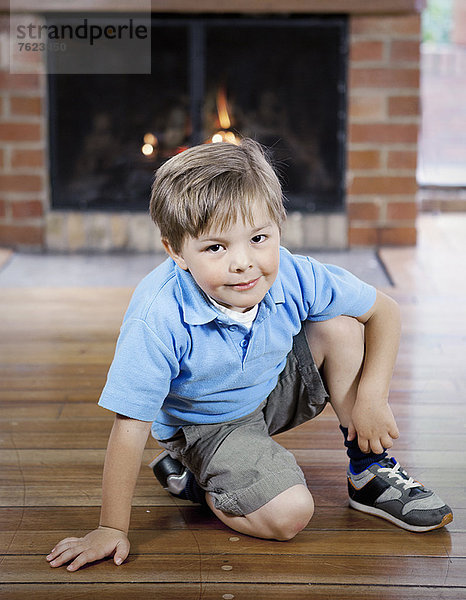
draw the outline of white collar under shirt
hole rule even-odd
[[[245,312],[238,312],[223,306],[216,302],[213,298],[209,296],[210,301],[219,311],[238,323],[250,330],[253,322],[257,314],[258,310],[258,305],[256,305],[249,310]]]

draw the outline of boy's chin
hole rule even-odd
[[[261,298],[256,301],[250,301],[246,303],[238,305],[230,305],[225,304],[223,305],[230,309],[234,311],[243,313],[247,312],[251,310],[261,302],[263,298]]]

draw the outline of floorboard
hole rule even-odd
[[[466,221],[459,217],[421,218],[419,246],[411,249],[384,249],[379,253],[396,286],[386,290],[400,303],[403,319],[403,337],[390,396],[401,434],[393,452],[422,483],[433,487],[454,508],[455,520],[444,529],[421,535],[402,531],[387,522],[348,508],[345,477],[346,460],[335,416],[329,406],[318,419],[275,438],[294,453],[305,474],[316,501],[316,513],[306,529],[292,541],[284,543],[251,538],[229,530],[206,510],[172,498],[160,488],[146,465],[160,449],[153,440],[148,442],[136,489],[131,524],[132,553],[120,568],[107,559],[74,573],[48,567],[44,556],[60,538],[86,532],[98,524],[103,460],[113,416],[95,404],[104,382],[122,317],[132,291],[126,288],[3,289],[0,298],[1,329],[0,336],[0,597],[21,600],[32,594],[35,600],[63,599],[138,600],[147,598],[223,600],[298,600],[302,598],[346,600],[466,599],[466,480],[463,461],[466,449],[466,376],[464,361],[466,342],[466,282],[458,274],[466,261]]]
[[[271,600],[340,600],[396,600],[407,598],[414,600],[462,600],[461,590],[454,588],[442,588],[440,592],[438,587],[380,585],[382,586],[362,585],[355,586],[341,585],[329,585],[312,583],[303,585],[268,583],[263,584],[225,583],[209,583],[198,584],[181,583],[173,584],[146,584],[142,583],[122,584],[87,584],[73,585],[70,591],[70,584],[9,584],[5,586],[5,596],[10,600],[22,600],[33,592],[34,600],[48,600],[52,597],[66,598],[70,600],[86,600],[97,597],[101,600],[114,600],[118,596],[129,600],[152,600],[157,597],[166,600],[217,600],[221,599],[228,600],[240,599]]]

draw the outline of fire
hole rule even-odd
[[[143,138],[144,143],[142,147],[141,146],[141,151],[144,155],[148,157],[155,156],[157,153],[158,144],[158,140],[156,136],[149,132],[144,135]]]
[[[229,129],[231,126],[231,121],[229,116],[227,98],[225,89],[222,85],[218,90],[217,94],[216,103],[219,122],[222,129]]]
[[[217,93],[216,102],[218,121],[221,129],[213,135],[210,141],[213,143],[226,142],[234,144],[238,144],[240,140],[231,129],[232,125],[229,112],[226,91],[224,86],[220,86]]]

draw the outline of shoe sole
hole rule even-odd
[[[441,528],[449,523],[453,520],[453,515],[451,512],[445,515],[440,523],[428,526],[421,526],[411,525],[402,521],[399,519],[380,509],[362,504],[349,499],[349,504],[353,509],[382,518],[408,531],[421,533]]]

